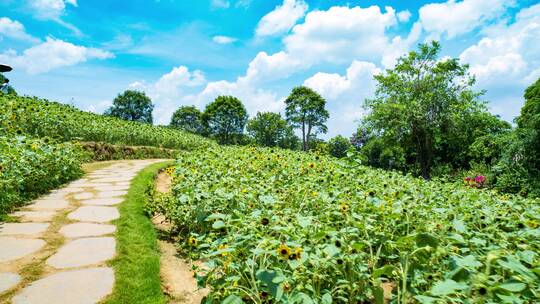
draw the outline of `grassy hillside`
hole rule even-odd
[[[82,111],[70,106],[36,98],[0,95],[0,217],[25,202],[80,176],[81,175],[80,164],[84,161],[92,159],[101,160],[128,158],[162,158],[175,156],[178,150],[190,150],[203,148],[215,145],[213,142],[202,137],[167,128],[126,121]],[[85,142],[78,145],[78,141]]]
[[[387,299],[393,299],[394,303],[533,303],[540,295],[540,201],[457,185],[430,182],[391,172],[373,169],[323,156],[279,150],[228,147],[210,149],[195,155],[184,152],[170,171],[174,180],[173,195],[168,198],[156,197],[149,205],[150,210],[165,214],[182,233],[181,244],[196,259],[205,259],[211,270],[199,280],[212,288],[211,297],[214,301],[270,303],[382,303],[385,289]]]
[[[6,132],[24,134],[34,137],[51,137],[61,142],[74,140],[138,146],[153,146],[173,149],[188,150],[213,146],[213,142],[203,137],[168,128],[133,122],[82,111],[74,107],[37,98],[9,96],[3,95],[0,99],[0,129]]]

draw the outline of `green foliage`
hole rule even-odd
[[[34,137],[51,137],[60,142],[75,140],[94,142],[106,142],[110,144],[152,146],[174,149],[185,149],[189,150],[206,147],[215,143],[202,137],[170,128],[153,126],[149,124],[122,120],[114,117],[104,116],[82,111],[70,106],[36,98],[7,96],[0,96],[0,133],[5,132],[13,134],[17,132]]]
[[[49,137],[41,140],[31,139],[24,136],[4,136],[0,134],[0,215],[5,214],[21,204],[82,175],[80,165],[84,158],[83,151],[79,145],[68,143],[60,144],[54,143]]]
[[[207,105],[202,117],[203,124],[208,134],[214,137],[222,144],[231,144],[238,143],[239,139],[243,133],[248,117],[247,112],[243,104],[238,98],[231,96],[218,96],[215,101]]]
[[[107,115],[130,121],[136,121],[136,122],[152,124],[153,120],[152,116],[153,106],[151,99],[143,92],[131,90],[127,90],[123,93],[118,95],[113,101],[113,105],[104,113]]]
[[[171,119],[170,126],[171,127],[186,131],[192,133],[199,134],[203,134],[202,114],[196,107],[192,106],[183,106],[175,111]]]
[[[16,91],[15,90],[12,86],[8,85],[9,81],[9,79],[5,77],[1,72],[0,75],[0,85],[1,89],[0,91],[0,95],[5,95],[3,94],[10,95],[17,95]]]
[[[329,117],[329,112],[325,109],[326,101],[320,95],[308,87],[301,86],[293,89],[291,93],[285,101],[286,107],[286,120],[295,128],[300,128],[302,131],[302,136],[303,150],[306,151],[309,149],[309,141],[311,138],[319,133],[326,133],[327,129],[326,122]]]
[[[372,137],[381,137],[384,144],[395,146],[389,150],[403,149],[405,161],[411,169],[418,168],[422,177],[430,178],[432,168],[438,161],[445,162],[453,161],[448,156],[456,154],[460,155],[464,151],[454,151],[463,145],[462,139],[474,140],[473,131],[480,127],[468,125],[474,117],[487,115],[485,105],[478,100],[479,94],[471,90],[474,80],[468,73],[468,66],[460,64],[458,59],[439,60],[440,45],[435,41],[430,44],[421,44],[418,51],[413,51],[399,59],[394,69],[387,70],[386,73],[375,76],[377,83],[375,98],[366,101],[365,106],[369,113],[364,120],[364,124],[372,133]],[[484,128],[480,128],[483,135],[487,132]]]
[[[182,152],[173,172],[173,193],[169,198],[149,199],[149,209],[164,214],[180,233],[179,246],[194,259],[205,259],[206,267],[197,269],[197,277],[201,286],[208,286],[210,291],[207,303],[383,303],[382,282],[392,286],[389,303],[532,303],[537,300],[540,289],[540,201],[511,195],[501,195],[494,191],[420,179],[394,172],[373,169],[322,155],[275,149],[236,147],[214,147],[197,154]]]
[[[340,158],[347,156],[347,151],[352,148],[352,145],[348,139],[342,136],[339,135],[329,140],[328,144],[329,154],[335,157]]]
[[[298,144],[298,139],[294,133],[292,127],[288,125],[287,121],[283,119],[279,113],[265,112],[264,113],[258,112],[256,117],[248,120],[247,129],[250,136],[254,139],[256,144],[260,146],[273,147],[279,146],[279,147],[284,148],[295,149]]]
[[[83,142],[81,144],[83,149],[89,153],[92,160],[99,161],[113,160],[134,159],[171,159],[176,157],[180,151],[169,149],[147,146],[136,146],[112,145],[107,143]]]

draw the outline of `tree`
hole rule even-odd
[[[485,104],[477,99],[482,93],[473,92],[472,87],[475,81],[468,73],[468,65],[461,65],[458,58],[439,60],[438,56],[441,48],[439,43],[433,42],[429,44],[420,44],[419,49],[399,58],[394,69],[389,69],[385,73],[375,76],[377,86],[374,99],[365,100],[365,107],[368,111],[368,115],[364,118],[364,123],[379,136],[383,137],[384,143],[398,146],[405,151],[405,158],[408,162],[412,160],[419,169],[421,175],[426,179],[430,178],[432,168],[436,160],[436,153],[440,143],[447,137],[458,132],[471,114],[487,111]]]
[[[17,95],[16,91],[15,90],[12,86],[9,85],[9,79],[4,76],[4,75],[0,73],[0,86],[2,86],[2,89],[0,90],[0,94]]]
[[[294,148],[297,142],[297,139],[291,126],[283,119],[279,113],[265,112],[264,113],[258,112],[256,116],[248,121],[247,126],[247,130],[250,136],[255,140],[256,144],[262,146],[273,147],[278,146],[284,148]]]
[[[347,151],[351,148],[353,147],[350,141],[346,138],[340,135],[339,135],[329,140],[328,145],[329,154],[335,157],[340,158],[344,157],[347,155]]]
[[[235,97],[229,96],[218,96],[215,101],[207,105],[202,116],[203,125],[207,134],[215,137],[221,144],[232,144],[237,142],[243,133],[248,117],[246,109],[240,100]]]
[[[327,129],[326,122],[329,117],[329,113],[325,108],[326,101],[317,93],[311,89],[303,86],[293,88],[293,91],[285,101],[286,105],[286,117],[288,122],[295,128],[300,128],[302,131],[302,146],[304,151],[308,150],[310,137],[319,133],[326,133]]]
[[[201,134],[203,131],[202,118],[202,114],[196,107],[192,106],[182,106],[175,111],[171,119],[170,126],[178,129],[197,134]]]
[[[113,101],[113,106],[106,110],[105,115],[117,117],[126,120],[152,124],[153,120],[152,116],[153,106],[151,99],[143,92],[131,90],[126,90],[123,94],[119,94]]]

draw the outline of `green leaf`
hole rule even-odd
[[[448,279],[444,281],[439,281],[435,283],[431,290],[431,294],[435,296],[442,296],[452,294],[456,292],[457,291],[462,290],[467,288],[467,284],[461,283],[459,283],[453,280],[449,279]]]
[[[230,295],[226,298],[224,299],[222,303],[225,304],[242,304],[244,303],[242,299],[236,295],[232,294],[233,295]]]
[[[420,303],[425,304],[430,304],[435,303],[440,299],[427,296],[422,295],[418,295],[413,298],[417,299]]]
[[[439,245],[439,240],[434,236],[430,234],[426,233],[417,233],[415,239],[416,243],[418,247],[424,247],[429,246],[435,248]]]
[[[226,227],[226,224],[222,221],[217,221],[213,223],[212,228],[215,229],[220,229]]]
[[[458,266],[465,268],[477,268],[481,266],[483,264],[476,260],[476,257],[472,255],[469,255],[464,257],[454,256],[453,258]]]
[[[379,286],[377,286],[373,288],[373,294],[375,299],[375,303],[378,304],[384,304],[384,290]]]
[[[323,295],[321,299],[321,303],[324,304],[332,304],[332,297],[330,293],[327,293]]]
[[[504,283],[499,285],[498,287],[505,290],[512,292],[520,292],[526,289],[527,285],[523,283],[519,282],[507,282],[509,283]]]
[[[312,221],[312,218],[310,217],[303,217],[299,215],[296,216],[299,225],[303,228],[305,228],[311,225]]]
[[[467,230],[464,221],[460,219],[454,219],[453,224],[454,229],[459,232],[462,233],[466,232]]]
[[[385,265],[385,266],[378,268],[373,271],[372,276],[374,278],[378,278],[384,275],[389,278],[393,276],[393,274],[392,274],[396,269],[394,266],[390,265]]]

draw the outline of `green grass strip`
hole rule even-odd
[[[160,273],[160,257],[156,233],[150,219],[145,215],[143,208],[145,197],[145,191],[148,184],[152,182],[158,170],[171,164],[170,161],[151,165],[142,170],[132,181],[126,200],[119,206],[120,218],[116,221],[117,229],[116,237],[117,243],[117,257],[110,263],[115,271],[116,281],[113,293],[104,303],[165,303],[165,298],[161,290]]]

